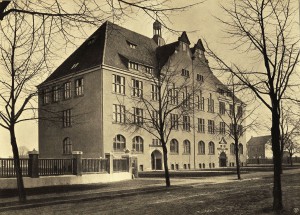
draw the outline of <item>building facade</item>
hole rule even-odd
[[[139,105],[141,97],[148,97],[151,105],[156,106],[156,88],[151,77],[155,76],[157,69],[177,71],[176,79],[177,85],[182,82],[189,83],[186,87],[186,94],[174,92],[173,99],[174,103],[184,99],[191,89],[199,88],[199,91],[192,91],[192,112],[181,117],[180,123],[176,122],[176,114],[170,115],[170,121],[176,124],[170,135],[168,143],[168,167],[173,170],[184,169],[200,169],[235,166],[235,157],[233,147],[233,141],[227,133],[227,125],[231,122],[226,112],[231,109],[232,94],[213,74],[205,57],[205,50],[200,39],[192,48],[185,31],[174,43],[166,44],[161,34],[161,25],[157,20],[153,25],[153,39],[116,25],[110,22],[106,22],[93,34],[72,54],[39,86],[39,145],[40,157],[64,157],[71,156],[72,151],[82,151],[85,158],[104,157],[105,153],[112,153],[116,158],[128,153],[138,158],[139,171],[163,169],[163,154],[161,145],[159,140],[144,129],[134,129],[128,126],[127,112],[131,112],[131,118],[134,123],[141,123],[147,116],[147,111]],[[240,139],[240,160],[243,166],[246,160],[245,134]],[[241,101],[236,107],[242,107]]]

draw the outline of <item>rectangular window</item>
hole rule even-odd
[[[170,114],[171,122],[172,129],[177,130],[178,130],[179,121],[178,120],[178,114]]]
[[[43,92],[43,104],[47,104],[50,103],[50,99],[51,95],[49,89],[44,89]]]
[[[112,88],[113,92],[123,94],[125,94],[125,77],[118,75],[114,75],[113,73],[112,78]]]
[[[205,120],[202,118],[198,118],[198,132],[203,133],[205,133]]]
[[[68,110],[64,110],[63,113],[63,127],[71,127],[72,122],[71,121],[71,109],[66,109]]]
[[[220,122],[220,134],[223,134],[223,136],[226,132],[225,126],[226,126],[225,122]]]
[[[213,134],[215,133],[215,124],[213,120],[208,120],[208,133]]]
[[[53,86],[52,90],[53,92],[53,102],[58,102],[60,99],[60,93],[59,86]]]
[[[191,102],[190,104],[191,96],[188,92],[187,94],[187,89],[185,93],[184,91],[182,94],[183,103],[182,101],[183,107],[189,107],[187,108],[191,107]]]
[[[238,106],[237,109],[237,117],[240,118],[241,118],[243,114],[243,110],[242,106]]]
[[[200,82],[203,82],[204,80],[204,79],[203,75],[197,74],[196,76],[196,80]]]
[[[138,63],[130,62],[128,64],[130,69],[136,70],[140,69],[138,67]]]
[[[158,139],[152,139],[152,145],[157,146],[161,146],[162,145],[160,140]]]
[[[230,126],[230,134],[233,135],[234,135],[235,129],[235,127],[233,123],[231,123]]]
[[[158,95],[159,91],[158,86],[155,84],[151,84],[151,99],[155,101],[157,101],[159,98],[159,93]]]
[[[190,116],[183,116],[183,130],[186,131],[190,131]]]
[[[208,101],[208,112],[214,113],[214,100],[212,98],[212,94],[209,95],[211,96],[207,99]]]
[[[152,110],[152,122],[155,128],[156,124],[157,126],[159,122],[159,115],[157,111],[156,110]]]
[[[229,106],[229,113],[232,117],[234,114],[234,107],[231,103]]]
[[[151,74],[153,74],[154,70],[152,67],[147,67],[146,65],[145,69],[146,73]]]
[[[71,82],[68,82],[64,83],[64,99],[68,99],[71,98]]]
[[[224,115],[226,110],[225,109],[225,103],[223,102],[219,102],[219,113],[222,115]]]
[[[84,88],[83,82],[83,78],[81,78],[76,80],[75,81],[75,92],[76,96],[80,96],[83,95],[84,90],[83,86]]]
[[[124,105],[114,104],[113,105],[113,121],[117,123],[125,123],[125,107]]]
[[[135,79],[132,79],[132,96],[137,97],[142,97],[143,93],[143,82]]]
[[[143,123],[143,109],[134,107],[133,110],[133,123],[138,125],[142,125]]]
[[[185,69],[182,69],[182,71],[181,75],[187,78],[191,77],[190,76],[189,71]]]
[[[169,104],[178,105],[178,92],[175,87],[175,85],[174,83],[172,87],[170,87],[170,89],[168,91],[168,101],[171,103]]]

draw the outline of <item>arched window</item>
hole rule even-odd
[[[235,154],[235,147],[234,143],[231,143],[230,146],[230,154],[233,154],[231,155]]]
[[[173,153],[179,153],[178,148],[178,141],[176,139],[172,139],[170,143],[170,152]]]
[[[126,146],[126,141],[125,137],[119,134],[117,135],[113,138],[113,147],[114,151],[124,151]]]
[[[143,152],[143,147],[144,149],[143,145],[143,141],[142,137],[138,136],[134,137],[133,140],[132,149],[137,152]]]
[[[71,154],[72,152],[72,145],[71,141],[69,137],[66,137],[63,141],[63,154]]]
[[[215,154],[215,146],[213,142],[209,142],[209,154]]]
[[[243,146],[240,142],[239,147],[239,153],[242,154],[243,154]]]
[[[202,141],[201,140],[198,144],[198,154],[205,154],[205,143]]]
[[[189,140],[184,140],[183,144],[184,150],[184,152],[182,153],[186,154],[190,154],[190,144]]]

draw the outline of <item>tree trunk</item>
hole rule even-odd
[[[10,129],[11,143],[13,153],[14,161],[14,167],[16,172],[17,182],[18,191],[19,199],[20,202],[25,202],[26,200],[26,194],[24,186],[22,174],[22,170],[20,166],[20,162],[18,150],[15,133],[14,127],[13,125]]]
[[[273,199],[273,210],[275,211],[279,211],[283,209],[282,199],[281,180],[281,171],[282,167],[280,143],[280,118],[278,110],[276,105],[273,106],[272,117],[272,127],[271,131],[272,139],[273,162],[274,166],[274,170]]]
[[[166,187],[170,187],[171,186],[170,181],[169,171],[168,167],[168,163],[167,150],[166,143],[162,143],[163,150],[164,162],[165,177],[166,181]]]
[[[241,180],[240,169],[239,154],[238,142],[239,141],[235,140],[235,151],[236,165],[237,176],[238,180]]]
[[[293,164],[292,155],[290,155],[290,165],[292,168]]]

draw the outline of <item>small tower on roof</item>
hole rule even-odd
[[[165,42],[163,38],[162,39],[161,30],[161,24],[158,20],[155,20],[154,24],[153,22],[153,39],[159,47],[160,46],[165,45]]]

